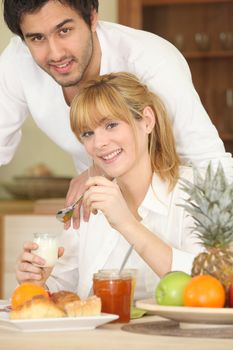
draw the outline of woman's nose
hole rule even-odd
[[[109,142],[109,139],[108,135],[105,130],[97,130],[99,131],[95,131],[95,140],[94,138],[95,143],[95,147],[98,148],[102,148],[106,146]]]

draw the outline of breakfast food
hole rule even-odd
[[[233,253],[232,249],[233,239],[233,207],[232,203],[233,189],[233,184],[229,183],[220,164],[215,172],[210,164],[206,172],[205,176],[202,177],[200,173],[195,168],[194,175],[194,183],[184,180],[183,189],[188,195],[184,208],[194,219],[194,226],[193,230],[196,234],[200,245],[206,249],[194,258],[192,269],[192,276],[203,275],[211,275],[219,280],[224,286],[227,291],[233,279]]]
[[[58,292],[52,293],[51,298],[52,301],[59,307],[63,310],[65,310],[65,305],[67,304],[75,301],[79,301],[80,299],[78,295],[72,292],[66,291],[60,291]]]
[[[22,305],[26,302],[30,300],[34,297],[39,295],[43,295],[43,296],[48,298],[49,296],[47,291],[41,286],[37,285],[33,283],[25,282],[18,286],[14,291],[11,297],[11,306],[13,310]]]
[[[65,291],[61,291],[54,293],[52,293],[50,297],[43,295],[37,295],[33,297],[17,307],[13,309],[10,313],[10,319],[15,320],[30,319],[51,318],[70,317],[89,316],[93,316],[100,315],[101,311],[101,301],[99,297],[93,296],[85,300],[80,300],[79,296],[73,292]]]
[[[64,307],[64,308],[66,312],[69,317],[86,316],[93,316],[100,315],[101,311],[101,299],[95,296],[93,296],[85,300],[79,300],[71,302],[68,302]]]
[[[66,315],[64,311],[62,310],[52,301],[50,299],[43,296],[35,296],[30,300],[26,302],[21,306],[10,312],[10,319],[14,320],[25,319],[33,319],[48,318],[52,318],[65,317]]]

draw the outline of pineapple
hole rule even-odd
[[[194,260],[192,270],[192,276],[204,274],[208,274],[217,278],[224,286],[227,291],[233,279],[233,252],[230,246],[233,241],[233,183],[228,184],[220,162],[215,173],[210,163],[206,171],[205,177],[201,176],[197,169],[193,169],[194,178],[192,183],[183,178],[182,183],[182,188],[189,196],[184,205],[182,205],[186,210],[194,219],[194,224],[193,231],[199,239],[200,244],[204,246],[205,251],[199,254]]]

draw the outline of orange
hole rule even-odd
[[[33,297],[38,295],[42,295],[46,297],[49,297],[48,292],[42,287],[32,283],[26,282],[18,286],[14,291],[11,298],[11,305],[12,309],[16,309],[18,307],[22,305],[27,301],[32,299]]]
[[[225,290],[223,286],[219,280],[212,276],[208,275],[199,275],[192,278],[188,283],[184,291],[184,305],[187,306],[198,307],[202,307],[219,308],[224,307],[226,295],[225,294]]]

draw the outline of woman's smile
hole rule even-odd
[[[104,155],[100,156],[100,158],[104,160],[104,161],[108,163],[109,162],[113,162],[118,156],[118,155],[122,153],[122,149],[120,148]]]

